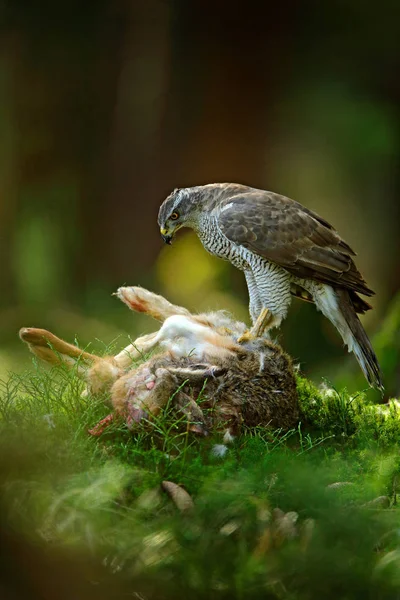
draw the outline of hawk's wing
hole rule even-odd
[[[224,200],[219,207],[218,225],[225,236],[235,244],[244,246],[253,252],[283,267],[299,278],[311,279],[371,296],[374,292],[369,288],[353,262],[354,252],[341,238],[329,223],[310,210],[290,199],[275,193],[259,191],[250,191]]]

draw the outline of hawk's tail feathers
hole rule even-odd
[[[349,330],[350,335],[344,336],[342,335],[350,350],[353,351],[362,370],[369,384],[383,393],[384,389],[381,370],[377,358],[370,341],[358,317],[350,295],[346,290],[336,290],[336,294],[339,309],[345,320]]]
[[[361,314],[365,314],[365,312],[373,308],[372,307],[372,306],[362,298],[354,291],[349,289],[348,293],[350,297],[356,313]]]
[[[372,308],[372,306],[362,298],[353,290],[349,290],[348,293],[349,294],[356,313],[363,314]],[[304,301],[314,303],[315,299],[311,293],[297,283],[292,282],[290,291],[292,295]]]

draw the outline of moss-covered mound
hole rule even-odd
[[[149,599],[178,598],[395,598],[400,592],[397,496],[400,464],[398,448],[400,421],[396,400],[386,407],[368,404],[363,396],[319,388],[298,376],[298,389],[302,415],[299,427],[285,432],[265,427],[247,428],[222,457],[214,449],[220,438],[196,438],[164,412],[150,425],[132,435],[124,423],[114,424],[99,439],[88,436],[88,430],[109,411],[103,401],[81,398],[82,385],[73,374],[60,370],[46,370],[36,365],[34,370],[22,376],[12,376],[2,389],[0,404],[0,464],[4,545],[6,550],[7,589],[22,590],[20,597],[115,598],[130,596]],[[35,562],[22,559],[34,548]],[[49,581],[56,587],[48,593]]]

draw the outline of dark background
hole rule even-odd
[[[192,233],[182,233],[172,248],[163,248],[156,223],[159,204],[173,188],[229,180],[279,192],[298,200],[330,220],[358,254],[357,264],[376,294],[364,324],[371,335],[379,331],[400,284],[399,197],[400,3],[383,0],[379,3],[315,1],[264,3],[262,11],[250,2],[88,0],[26,1],[0,1],[0,347],[1,373],[26,364],[29,357],[16,337],[19,326],[42,326],[85,344],[97,337],[108,344],[113,338],[148,330],[154,325],[130,314],[111,295],[120,284],[141,284],[193,309],[228,308],[241,318],[247,318],[247,294],[242,273],[206,254]],[[348,359],[338,336],[314,308],[294,301],[280,339],[309,374],[330,376],[345,365],[357,372],[355,360]]]

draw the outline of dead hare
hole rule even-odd
[[[230,442],[240,431],[243,425],[250,427],[259,426],[288,429],[298,423],[298,401],[295,378],[291,360],[280,348],[264,337],[245,336],[246,326],[221,311],[194,315],[184,308],[172,304],[162,297],[139,287],[120,287],[116,294],[130,309],[147,314],[162,322],[160,329],[137,339],[115,356],[101,357],[83,351],[45,330],[33,328],[21,328],[20,336],[34,354],[49,363],[64,363],[75,370],[87,383],[86,395],[108,391],[115,414],[123,416],[129,427],[133,428],[143,419],[149,420],[167,406],[184,416],[189,430],[204,435],[213,431],[224,432],[224,442]],[[99,436],[112,418],[111,414],[90,431]],[[152,357],[138,365],[134,364],[152,350],[157,350]]]

